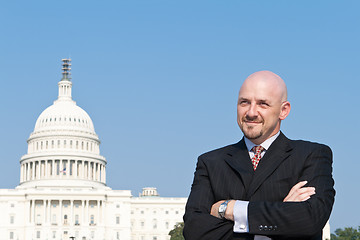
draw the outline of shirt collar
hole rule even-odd
[[[278,132],[274,135],[266,140],[262,143],[259,145],[262,146],[267,151],[270,146],[280,134],[280,131]],[[244,136],[244,140],[247,148],[249,152],[251,151],[254,146],[258,146],[255,144],[250,140]]]

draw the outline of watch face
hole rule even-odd
[[[221,204],[219,208],[219,212],[224,212],[226,209],[226,205],[225,204]]]

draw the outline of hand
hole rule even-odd
[[[313,187],[302,187],[305,186],[307,183],[307,181],[301,181],[292,187],[292,188],[288,194],[283,201],[284,202],[300,202],[308,200],[311,196],[315,194],[315,188]]]
[[[229,220],[234,221],[233,213],[234,203],[235,205],[235,200],[230,200],[228,203],[227,208],[225,214],[225,219]],[[227,200],[222,200],[217,202],[212,205],[210,214],[213,216],[220,218],[221,218],[218,213],[220,205]]]

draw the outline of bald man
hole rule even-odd
[[[287,89],[283,80],[277,75],[269,71],[260,71],[249,76],[244,82],[240,89],[237,107],[237,122],[244,136],[240,142],[204,154],[199,157],[190,195],[186,206],[184,234],[186,240],[211,239],[253,239],[257,240],[268,239],[301,239],[322,240],[322,230],[330,215],[335,197],[334,182],[332,176],[332,153],[329,147],[321,144],[304,141],[288,139],[280,130],[281,121],[289,115],[291,106],[287,99]]]

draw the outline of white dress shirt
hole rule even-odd
[[[245,233],[249,232],[248,219],[248,201],[236,200],[234,207],[233,213],[234,217],[234,224],[233,231],[239,233]],[[264,149],[261,153],[261,157],[263,157],[266,152],[274,141],[280,134],[280,131],[260,144]],[[245,143],[249,153],[250,159],[252,159],[253,158],[255,154],[252,150],[253,147],[258,145],[255,144],[245,137],[244,136]],[[271,238],[269,238],[265,236],[256,235],[254,239],[255,240],[267,240]]]

